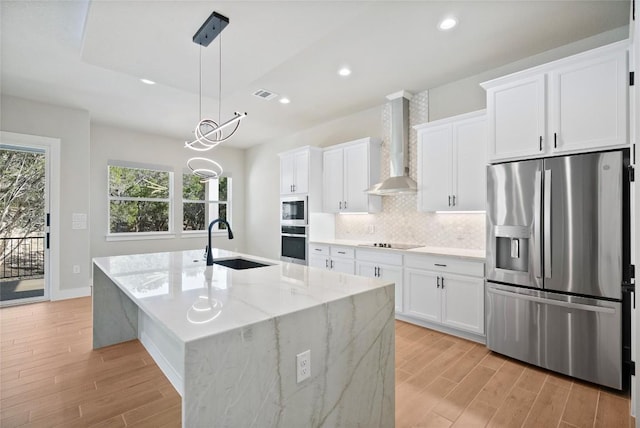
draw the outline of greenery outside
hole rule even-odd
[[[216,180],[210,180],[202,182],[200,178],[192,174],[185,173],[183,176],[183,230],[188,231],[193,231],[206,230],[209,222],[217,218],[221,218],[228,221],[227,214],[228,194],[231,180],[227,177],[222,177]],[[216,230],[225,230],[226,226],[218,222]]]
[[[110,220],[109,233],[154,232],[169,232],[170,216],[170,188],[171,172],[137,168],[133,168],[109,165],[109,216]]]

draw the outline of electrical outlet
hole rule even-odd
[[[73,273],[75,274],[79,274],[80,272],[80,266],[78,265],[73,265]]]
[[[310,355],[310,350],[308,350],[296,355],[297,377],[297,384],[307,379],[311,376]]]

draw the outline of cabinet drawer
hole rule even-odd
[[[376,250],[357,249],[357,260],[396,266],[402,266],[402,254],[395,252],[388,252]]]
[[[472,276],[480,277],[484,277],[484,262],[460,259],[453,257],[430,255],[405,255],[405,266],[413,268]]]
[[[329,256],[329,245],[321,244],[309,244],[309,254],[312,255],[318,255]]]
[[[354,257],[354,249],[350,247],[335,246],[331,246],[330,250],[330,254],[332,258],[346,258],[353,259]]]

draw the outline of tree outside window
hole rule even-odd
[[[172,173],[167,171],[123,166],[109,165],[108,169],[109,181],[109,233],[169,232],[171,228],[171,191]]]
[[[192,174],[186,173],[183,176],[183,231],[205,231],[211,221],[220,218],[230,222],[230,217],[229,208],[231,189],[231,177],[221,177],[217,179],[208,180],[203,182],[200,178]],[[217,222],[213,230],[226,230],[226,225]]]

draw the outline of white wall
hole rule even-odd
[[[370,109],[336,120],[321,125],[287,137],[273,140],[246,150],[245,169],[247,173],[246,205],[247,211],[245,218],[246,232],[246,247],[247,253],[275,259],[279,258],[280,227],[279,220],[279,162],[278,153],[297,147],[309,145],[323,147],[353,140],[364,137],[382,137],[382,104],[385,99],[381,99],[381,106]]]
[[[181,202],[182,174],[186,168],[186,161],[196,153],[183,148],[185,142],[172,138],[98,124],[91,124],[91,131],[91,223],[91,253],[92,257],[153,252],[204,248],[206,244],[206,234],[195,237],[181,234],[182,207]],[[109,160],[116,160],[170,167],[174,173],[174,195],[175,201],[173,209],[175,238],[120,241],[106,241],[108,214],[107,189],[107,165]],[[232,227],[235,240],[229,241],[226,234],[215,236],[212,245],[216,247],[242,252],[244,250],[245,192],[244,150],[228,148],[224,144],[203,155],[213,159],[222,165],[225,173],[230,173],[232,178]]]
[[[630,30],[626,26],[603,33],[514,62],[467,78],[429,89],[429,120],[432,121],[486,108],[486,95],[484,90],[478,85],[482,82],[566,57],[577,53],[628,38]]]
[[[2,121],[0,127],[3,131],[56,138],[61,140],[60,211],[60,237],[50,237],[60,241],[60,270],[59,280],[52,278],[52,298],[71,297],[88,293],[90,282],[89,229],[79,230],[72,230],[72,213],[89,213],[90,205],[89,172],[90,146],[89,115],[87,111],[36,102],[10,96],[2,95],[1,102]],[[73,265],[80,265],[80,274],[73,274]]]

